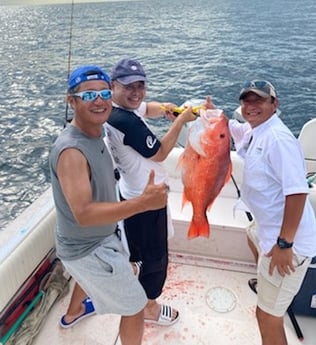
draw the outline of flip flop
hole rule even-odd
[[[251,278],[248,282],[248,284],[250,288],[253,292],[257,294],[257,278]]]
[[[144,321],[145,323],[157,325],[162,326],[170,326],[174,324],[179,321],[180,318],[179,313],[178,311],[175,319],[172,319],[173,312],[173,308],[171,306],[162,304],[161,307],[160,314],[158,320],[146,319]]]
[[[135,275],[138,279],[141,271],[142,263],[142,261],[138,261],[136,262],[132,262],[132,264],[135,268],[136,272],[135,273]]]
[[[65,320],[65,315],[62,316],[60,320],[60,326],[63,328],[69,328],[73,326],[85,318],[95,314],[95,310],[91,299],[88,296],[83,302],[85,309],[84,313],[76,318],[72,321],[68,323]]]

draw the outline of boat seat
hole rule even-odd
[[[316,132],[316,118],[313,119],[305,123],[300,132],[298,138],[302,146],[304,154],[306,164],[307,172],[316,172],[316,150],[315,139],[314,139]]]
[[[38,199],[9,225],[0,236],[1,253],[0,258],[0,281],[6,283],[1,285],[0,304],[0,314],[7,304],[21,288],[24,283],[38,267],[47,254],[51,252],[55,246],[55,238],[54,234],[56,219],[54,204],[52,199],[51,190],[49,189]]]
[[[307,173],[312,172],[316,172],[316,147],[314,138],[316,133],[316,118],[315,118],[305,123],[300,132],[298,139],[302,145],[306,166]],[[311,184],[309,198],[313,206],[316,216],[316,182]]]

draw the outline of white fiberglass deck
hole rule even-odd
[[[145,332],[142,345],[260,345],[260,337],[255,317],[256,296],[248,287],[247,280],[255,275],[251,273],[244,273],[216,268],[216,262],[206,258],[178,255],[173,253],[170,257],[171,262],[169,266],[168,278],[161,300],[172,305],[180,311],[181,317],[180,321],[171,327],[162,327],[150,325],[145,325]],[[90,344],[103,345],[121,345],[118,335],[119,316],[113,315],[95,315],[83,320],[72,328],[66,330],[59,327],[58,322],[60,317],[66,310],[70,296],[69,294],[54,306],[49,314],[41,332],[35,340],[34,345],[52,344],[57,345],[86,345]],[[207,300],[208,291],[215,287],[222,287],[227,288],[235,294],[236,303],[232,310],[227,312],[212,310]],[[286,329],[289,345],[303,344],[308,345],[315,345],[315,330],[316,322],[315,318],[297,318],[306,339],[302,342],[298,340],[290,320],[286,317]]]

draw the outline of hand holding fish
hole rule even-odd
[[[166,115],[168,114],[174,118],[172,119],[174,119],[188,109],[188,106],[183,106],[179,107],[175,106],[170,106],[169,108],[164,104],[160,106],[161,109],[165,111]],[[205,107],[203,103],[202,105],[194,106],[191,107],[191,111],[195,116],[199,116],[199,110],[203,108],[205,109]]]
[[[168,120],[173,121],[176,119],[176,116],[174,112],[174,109],[178,108],[177,105],[176,105],[172,103],[162,103],[160,107],[163,111],[165,116]]]
[[[179,122],[180,120],[183,124],[188,122],[195,121],[197,119],[197,115],[193,112],[193,107],[189,106],[185,108],[181,114],[180,118],[179,116]]]

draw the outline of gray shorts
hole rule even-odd
[[[85,257],[75,260],[62,261],[67,271],[84,290],[92,300],[96,311],[99,314],[111,313],[126,316],[134,315],[143,309],[147,302],[147,297],[142,287],[134,273],[133,269],[123,248],[121,242],[116,235],[111,235],[104,240],[100,245]]]

